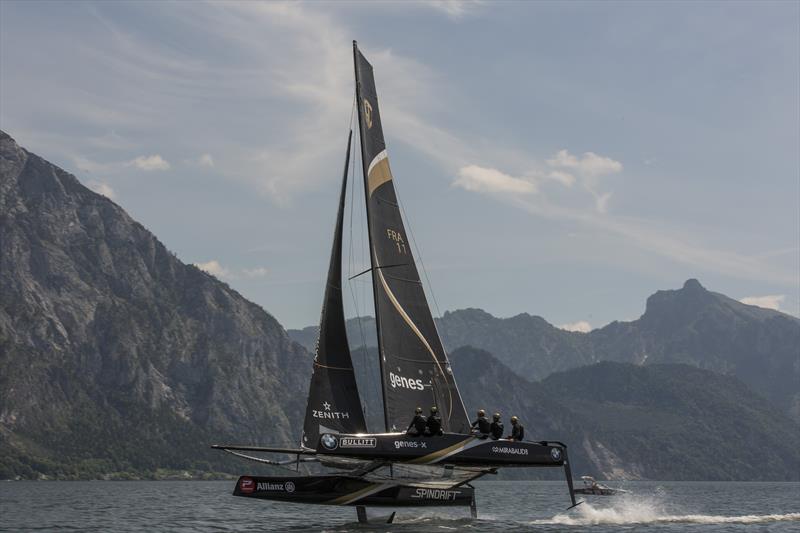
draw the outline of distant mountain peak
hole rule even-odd
[[[698,280],[694,278],[690,278],[685,282],[683,286],[683,290],[690,291],[708,291],[702,286]]]
[[[640,318],[645,322],[654,319],[661,321],[668,316],[671,321],[681,323],[693,320],[695,316],[702,312],[710,305],[719,304],[720,300],[718,295],[705,289],[697,279],[691,278],[686,281],[681,289],[660,290],[651,295],[647,300],[645,314]]]
[[[444,316],[448,317],[452,315],[459,315],[472,317],[479,318],[494,319],[495,317],[481,308],[469,307],[470,308],[459,309],[452,311],[445,311]]]

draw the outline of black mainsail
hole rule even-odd
[[[321,314],[319,335],[317,343],[301,445],[312,449],[316,446],[320,433],[366,433],[366,425],[359,395],[346,333],[342,291],[342,244],[343,222],[352,135],[351,130],[347,145],[347,152],[324,300]]]
[[[415,407],[437,406],[441,414],[444,430],[462,433],[469,431],[469,422],[448,361],[430,311],[404,226],[393,182],[385,145],[372,67],[353,42],[359,122],[369,235],[373,285],[383,387],[386,430],[404,430],[411,418]]]

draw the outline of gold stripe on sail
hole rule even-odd
[[[430,344],[397,299],[388,284],[378,264],[376,258],[375,262],[379,279],[388,298],[403,319],[423,344],[430,354],[439,371],[446,380],[446,375],[444,370],[441,365],[437,356]],[[448,389],[448,421],[453,408],[452,391]]]
[[[387,153],[384,149],[376,156],[370,164],[368,171],[368,194],[370,197],[373,193],[380,185],[393,179],[389,165]]]

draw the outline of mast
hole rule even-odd
[[[363,129],[364,123],[362,115],[362,108],[361,85],[359,77],[357,41],[353,40],[353,52],[356,90],[356,99],[358,114],[358,119],[363,177],[366,191],[368,190],[368,163],[366,155]],[[378,296],[375,276],[372,276],[373,286],[374,307],[377,335],[377,344],[381,377],[385,376],[384,367],[384,359],[381,336],[380,317],[378,310]],[[381,378],[381,389],[384,417],[384,425],[386,433],[390,431],[390,427],[385,383]],[[373,241],[371,224],[367,223],[370,262],[371,270],[375,270],[375,260],[372,243]],[[367,220],[370,221],[370,214],[369,197],[365,200]]]
[[[348,137],[347,150],[325,293],[321,314],[319,336],[317,340],[316,350],[301,443],[304,447],[315,448],[321,432],[330,433],[366,433],[366,425],[358,390],[346,333],[342,292],[342,239],[344,211],[352,136],[352,129]]]
[[[444,431],[464,433],[469,429],[469,422],[427,300],[406,232],[394,185],[382,129],[380,111],[372,66],[353,43],[360,138],[361,144],[372,277],[384,404],[384,413],[387,431],[402,430],[408,423],[415,407],[439,407]]]

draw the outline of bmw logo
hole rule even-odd
[[[284,485],[285,491],[289,493],[291,493],[295,491],[295,484],[291,481],[287,481]]]
[[[334,435],[330,434],[324,434],[321,438],[321,442],[323,447],[329,450],[335,450],[338,446],[338,439]]]
[[[551,448],[550,453],[551,456],[553,460],[558,461],[561,459],[561,450],[558,448]]]

